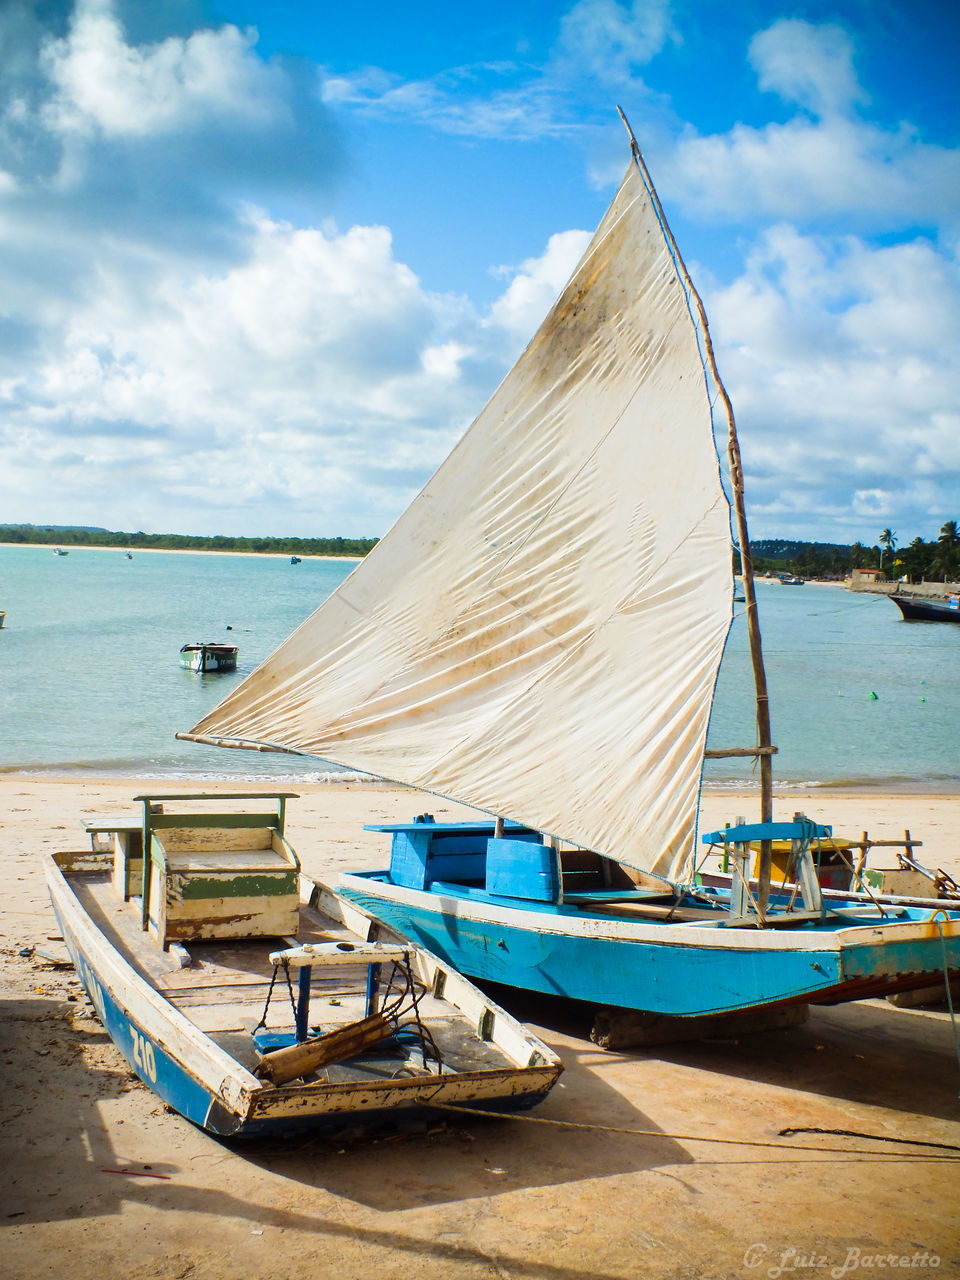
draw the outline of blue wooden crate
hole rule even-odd
[[[558,901],[560,883],[558,854],[555,849],[547,845],[514,838],[490,838],[487,842],[486,875],[486,889],[490,894],[546,902]]]

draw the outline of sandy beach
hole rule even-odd
[[[960,1276],[956,1207],[960,1200],[960,1074],[947,1007],[899,1008],[878,1000],[812,1010],[808,1022],[791,1030],[606,1054],[591,1043],[583,1008],[517,995],[503,999],[565,1059],[562,1082],[530,1119],[474,1121],[454,1118],[429,1130],[230,1146],[214,1140],[172,1113],[136,1079],[103,1031],[72,970],[46,961],[33,948],[56,948],[57,929],[40,868],[44,852],[85,846],[84,819],[132,813],[134,794],[177,788],[133,780],[61,779],[0,776],[3,823],[2,1036],[4,1134],[8,1150],[2,1177],[3,1274],[9,1278],[122,1276],[201,1280],[293,1280],[300,1277],[555,1280],[629,1280],[633,1277],[849,1276],[881,1269]],[[332,881],[341,869],[385,865],[384,837],[362,831],[363,823],[409,818],[424,807],[418,794],[383,784],[302,785],[288,812],[288,833],[308,873]],[[777,816],[803,811],[847,836],[922,839],[921,860],[960,877],[960,796],[839,792],[826,789],[780,798]],[[705,826],[757,813],[753,798],[707,792],[702,811]],[[431,800],[436,817],[455,815],[457,807]],[[784,1138],[784,1128],[819,1130]]]

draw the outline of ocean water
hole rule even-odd
[[[295,567],[284,557],[137,552],[130,561],[120,551],[77,548],[58,558],[49,547],[0,547],[0,608],[7,611],[6,627],[0,631],[0,771],[179,778],[293,781],[329,776],[335,767],[315,759],[224,750],[176,740],[315,609],[353,568],[353,562],[305,559]],[[757,593],[769,689],[777,781],[800,785],[853,783],[950,791],[960,786],[960,625],[903,623],[895,606],[884,598],[811,583],[797,589],[759,581]],[[745,621],[735,619],[721,669],[709,738],[712,747],[748,746],[754,742],[754,706]],[[238,673],[198,677],[177,664],[182,642],[228,641],[239,645]],[[705,780],[710,788],[741,784],[753,775],[751,760],[707,761]]]

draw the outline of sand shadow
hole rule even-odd
[[[407,1258],[412,1274],[427,1260],[454,1268],[492,1269],[526,1280],[580,1280],[582,1274],[557,1263],[515,1256],[494,1246],[484,1250],[461,1236],[456,1220],[440,1238],[424,1239],[396,1224],[369,1227],[349,1216],[272,1207],[259,1192],[240,1196],[198,1180],[195,1160],[222,1154],[229,1161],[232,1154],[308,1186],[393,1211],[472,1196],[488,1198],[545,1179],[542,1162],[555,1164],[560,1178],[597,1176],[607,1169],[642,1167],[642,1163],[599,1151],[585,1161],[564,1135],[545,1149],[518,1152],[511,1122],[492,1120],[447,1127],[433,1133],[370,1137],[339,1147],[320,1137],[291,1137],[283,1147],[220,1142],[165,1111],[148,1089],[135,1081],[101,1026],[80,1001],[31,997],[0,1002],[0,1056],[5,1066],[2,1121],[9,1150],[18,1154],[4,1162],[0,1220],[15,1226],[120,1215],[136,1204],[154,1211],[239,1219],[260,1230],[292,1231],[315,1238],[318,1248],[335,1240],[351,1250],[374,1246]],[[178,1126],[180,1159],[130,1168],[114,1147],[116,1110],[108,1126],[98,1104],[130,1093],[126,1122],[142,1126],[155,1116],[162,1144],[164,1126]],[[679,1154],[668,1141],[657,1158],[675,1160]],[[361,1189],[373,1181],[385,1194],[365,1197]],[[595,1280],[616,1280],[599,1270]]]
[[[867,1000],[835,1006],[811,1007],[809,1021],[795,1028],[632,1050],[636,1055],[723,1075],[846,1102],[939,1119],[956,1120],[960,1072],[948,1013],[899,1009],[882,1000]]]
[[[525,1189],[583,1182],[689,1163],[694,1158],[627,1098],[607,1084],[596,1072],[597,1064],[625,1059],[539,1027],[537,1033],[561,1056],[566,1069],[550,1095],[533,1110],[502,1119],[452,1111],[436,1114],[426,1121],[414,1117],[388,1130],[349,1129],[338,1137],[303,1135],[299,1141],[232,1142],[230,1148],[269,1171],[304,1185],[318,1187],[371,1208],[386,1211],[449,1204]],[[577,1131],[557,1121],[596,1127]],[[374,1183],[368,1175],[373,1161],[379,1176]]]

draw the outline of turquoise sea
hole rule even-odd
[[[306,780],[330,775],[333,765],[300,757],[230,751],[175,741],[174,732],[188,729],[307,616],[351,570],[354,562],[305,559],[294,567],[287,557],[140,552],[129,561],[120,551],[77,548],[58,558],[49,547],[0,547],[0,606],[8,615],[0,637],[0,771],[82,775]],[[811,583],[796,589],[760,580],[757,591],[776,745],[775,778],[798,785],[862,784],[947,791],[960,789],[960,625],[903,622],[895,606],[884,598]],[[709,739],[712,747],[746,746],[754,742],[752,684],[744,620],[735,620],[721,670]],[[197,676],[178,666],[179,646],[190,640],[230,641],[240,646],[237,675]],[[712,788],[750,779],[750,761],[708,761],[706,779]]]

